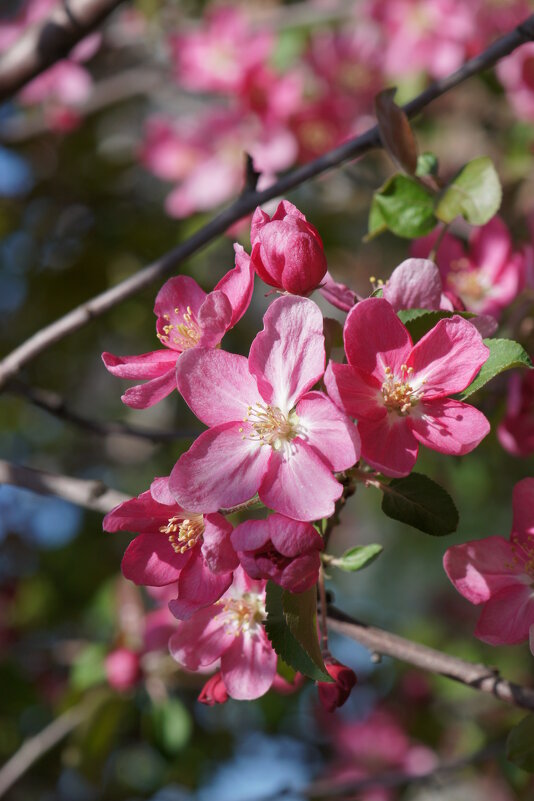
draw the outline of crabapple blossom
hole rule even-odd
[[[232,544],[245,571],[253,579],[270,579],[294,593],[303,592],[317,582],[320,565],[319,553],[323,547],[323,540],[314,527],[309,523],[296,521],[279,514],[274,514],[263,520],[247,520],[236,527],[231,536]]]
[[[498,426],[497,433],[500,444],[510,453],[516,456],[524,457],[534,453],[534,370],[528,370],[522,374],[516,373],[510,376],[508,384],[507,407],[505,416]]]
[[[353,688],[357,682],[357,677],[353,670],[339,662],[331,656],[327,656],[324,661],[327,672],[331,676],[334,681],[332,683],[326,682],[317,682],[319,698],[324,709],[328,712],[332,713],[337,708],[342,706],[348,699]]]
[[[140,532],[127,548],[122,561],[122,574],[137,584],[158,587],[176,584],[175,596],[168,604],[175,617],[187,617],[199,608],[213,603],[226,591],[232,580],[232,571],[238,566],[238,560],[230,542],[231,524],[220,514],[205,515],[184,511],[169,494],[167,478],[156,478],[150,489],[139,496],[118,505],[105,516],[103,526],[106,531],[132,530]]]
[[[202,703],[211,706],[224,703],[228,700],[229,696],[224,683],[221,672],[219,671],[212,676],[211,676],[203,687],[197,699]]]
[[[352,467],[359,458],[360,445],[357,430],[347,416],[323,393],[310,390],[323,375],[325,360],[323,319],[319,308],[309,299],[285,296],[273,302],[264,316],[264,329],[253,340],[248,358],[218,350],[201,348],[185,352],[177,362],[177,381],[179,390],[192,411],[209,427],[178,460],[170,476],[170,489],[180,504],[194,511],[208,513],[245,502],[257,493],[266,506],[295,520],[308,521],[332,515],[336,500],[342,495],[342,486],[332,474]]]
[[[135,686],[141,677],[140,657],[137,652],[125,647],[119,647],[110,652],[106,657],[104,665],[107,678],[109,685],[120,692],[126,691]]]
[[[499,217],[495,217],[485,225],[473,229],[470,235],[467,251],[459,239],[446,232],[437,248],[436,261],[440,269],[445,290],[450,290],[459,297],[467,310],[480,314],[488,314],[498,319],[502,311],[518,294],[523,288],[525,280],[525,257],[523,253],[513,251],[511,238],[507,227]],[[415,241],[412,246],[412,255],[419,257],[426,257],[436,243],[439,232],[434,232],[425,237]]]
[[[499,62],[496,69],[498,78],[504,87],[514,111],[519,118],[530,121],[534,120],[534,42],[528,42],[516,50],[508,57]]]
[[[357,418],[362,444],[362,455],[371,466],[390,476],[404,476],[409,474],[417,458],[419,443],[443,453],[459,455],[472,451],[489,431],[489,423],[483,414],[472,406],[447,397],[463,390],[469,385],[490,354],[479,333],[471,323],[459,317],[442,320],[414,346],[409,333],[387,300],[381,298],[372,298],[361,302],[349,313],[344,330],[344,341],[348,364],[329,363],[325,376],[325,382],[329,395],[350,415]]]
[[[534,621],[534,594],[532,588],[534,581],[534,478],[526,478],[516,484],[513,491],[513,522],[509,540],[499,536],[492,536],[451,547],[446,552],[443,560],[445,572],[459,593],[475,605],[484,605],[474,633],[476,637],[491,645],[514,644],[527,640]]]
[[[178,357],[188,349],[200,347],[216,348],[227,331],[237,323],[248,307],[252,295],[254,275],[249,258],[241,246],[235,244],[236,266],[223,277],[212,292],[206,294],[191,277],[182,275],[169,279],[157,294],[154,311],[157,317],[157,336],[165,348],[139,355],[129,356],[116,356],[108,352],[101,354],[106,367],[114,376],[130,379],[149,379],[147,383],[134,386],[127,390],[122,397],[123,403],[134,408],[146,408],[162,400],[176,388],[175,368]]]
[[[251,226],[251,261],[260,278],[269,285],[292,294],[307,295],[319,286],[327,270],[327,265],[322,242],[316,228],[307,221],[305,216],[289,201],[282,200],[271,219],[259,206],[253,216]]]
[[[252,581],[241,568],[235,570],[233,583],[222,597],[214,604],[198,611],[188,620],[179,623],[169,642],[170,651],[175,660],[188,670],[195,671],[215,664],[220,665],[220,679],[230,697],[242,700],[250,700],[264,695],[272,685],[276,675],[277,657],[267,637],[262,622],[265,617],[265,582]],[[219,698],[223,688],[216,681]]]

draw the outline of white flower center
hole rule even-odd
[[[171,517],[166,525],[159,528],[160,532],[167,535],[170,543],[174,551],[179,554],[182,554],[194,547],[201,541],[205,528],[202,515],[192,515],[185,519],[177,516]]]
[[[222,598],[215,604],[223,606],[222,610],[217,617],[222,617],[227,633],[232,634],[237,637],[242,634],[253,634],[258,632],[266,615],[265,605],[262,599],[258,594],[252,593],[245,593],[241,596],[235,597]]]
[[[162,315],[167,322],[163,327],[163,334],[158,333],[157,336],[163,344],[169,344],[169,340],[172,339],[172,343],[183,351],[197,346],[202,335],[202,330],[190,306],[188,306],[185,313],[181,315],[183,322],[171,323],[169,314]],[[180,310],[177,307],[174,311],[180,321]]]
[[[298,417],[293,409],[287,415],[277,407],[258,402],[253,406],[249,406],[243,422],[250,424],[251,430],[243,437],[258,442],[262,445],[269,445],[275,450],[282,450],[298,433]]]
[[[388,411],[393,411],[402,416],[409,414],[410,410],[418,403],[423,394],[421,390],[414,389],[409,382],[409,378],[414,369],[403,364],[400,368],[401,378],[397,378],[393,373],[390,367],[385,368],[386,378],[382,385],[381,390],[384,404]],[[420,383],[425,384],[424,380]]]
[[[488,293],[491,287],[483,275],[481,268],[469,269],[469,263],[467,259],[460,259],[451,263],[451,271],[448,276],[448,282],[459,297],[468,304],[473,304],[483,300]]]

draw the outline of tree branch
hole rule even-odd
[[[73,47],[88,34],[94,30],[123,0],[63,0],[50,16],[28,28],[14,44],[0,59],[0,101],[8,99],[35,77],[57,62],[66,57]]]
[[[357,158],[372,149],[381,147],[379,133],[376,125],[363,134],[332,150],[310,163],[288,173],[270,187],[261,191],[245,192],[232,204],[220,213],[182,244],[126,280],[87,301],[33,335],[0,362],[0,387],[12,376],[43,351],[58,341],[87,324],[92,320],[169,273],[190,256],[199,251],[241,218],[253,211],[256,207],[345,162]],[[469,61],[449,76],[435,82],[427,89],[403,107],[408,117],[413,117],[430,103],[470,77],[488,68],[526,42],[534,39],[534,15],[531,15],[518,27],[492,44],[482,53]]]
[[[58,497],[82,507],[102,513],[106,513],[115,506],[124,501],[129,500],[130,496],[109,488],[100,481],[79,479],[16,465],[4,460],[0,460],[0,484],[7,484],[27,489],[42,495]]]
[[[379,628],[367,625],[353,619],[331,605],[328,609],[328,622],[331,629],[360,643],[373,652],[389,656],[429,672],[447,677],[481,692],[493,695],[501,700],[518,707],[534,711],[534,689],[524,687],[500,678],[498,670],[482,664],[473,663],[450,655],[409,640]]]

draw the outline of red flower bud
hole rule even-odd
[[[325,660],[325,666],[328,673],[333,678],[335,683],[317,682],[319,697],[324,709],[328,712],[334,712],[337,707],[341,707],[345,703],[357,681],[357,677],[353,670],[342,664],[331,657]]]
[[[141,677],[141,673],[139,655],[135,652],[127,648],[121,647],[114,650],[108,654],[105,660],[105,670],[107,679],[109,684],[112,688],[121,692],[126,691],[134,687]]]
[[[307,295],[317,288],[326,274],[327,266],[322,241],[316,229],[294,205],[287,201],[282,201],[272,218],[258,207],[253,216],[251,225],[252,263],[259,277],[267,284],[292,294]]]
[[[209,678],[199,694],[198,699],[201,703],[211,706],[224,703],[227,701],[229,696],[224,683],[221,672],[219,671]]]

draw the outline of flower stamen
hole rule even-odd
[[[408,414],[412,408],[418,403],[422,396],[422,391],[416,391],[408,381],[413,372],[413,368],[403,364],[400,368],[401,378],[397,378],[393,373],[390,367],[385,367],[385,372],[386,378],[382,385],[381,390],[384,403],[388,411],[395,411],[400,415],[404,416]],[[424,384],[424,380],[420,383]]]
[[[294,410],[286,415],[277,407],[259,402],[249,407],[243,422],[250,424],[251,430],[242,437],[259,442],[261,446],[269,445],[275,450],[280,450],[298,434],[298,418]]]
[[[192,515],[191,517],[183,519],[176,516],[170,518],[167,524],[159,528],[160,532],[167,535],[170,543],[174,551],[179,554],[182,554],[194,547],[201,541],[205,528],[202,515]]]

